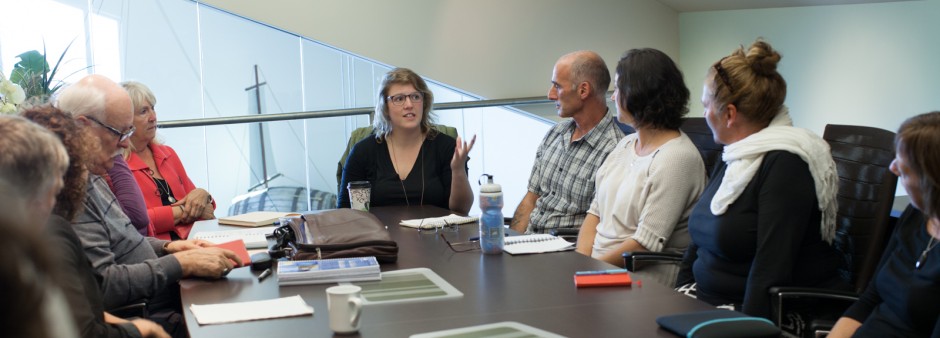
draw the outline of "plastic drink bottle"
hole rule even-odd
[[[502,211],[503,205],[503,196],[500,185],[493,183],[493,179],[492,175],[484,174],[487,178],[486,184],[482,184],[480,190],[480,205],[482,212],[480,219],[480,243],[482,251],[486,254],[498,254],[502,253],[504,242],[504,223]]]

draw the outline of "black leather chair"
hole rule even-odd
[[[822,299],[845,303],[844,311],[866,287],[873,276],[893,228],[893,223],[890,218],[898,178],[888,169],[895,156],[894,139],[895,133],[871,127],[840,125],[827,125],[823,137],[830,145],[832,155],[837,167],[839,179],[837,227],[835,246],[843,254],[848,264],[842,275],[853,287],[853,292],[808,288],[776,287],[771,289],[774,308],[774,321],[779,325],[789,303],[809,299]],[[810,325],[810,330],[815,331],[826,326],[831,327],[832,321],[822,322],[818,321]],[[830,314],[832,318],[837,318],[841,313]]]
[[[705,175],[709,177],[716,165],[721,159],[721,155],[723,151],[723,145],[716,143],[713,134],[704,117],[686,117],[680,128],[690,139],[699,151],[705,166]],[[625,268],[631,271],[635,271],[645,264],[666,262],[677,263],[681,262],[682,256],[677,254],[653,252],[627,252],[623,254]]]
[[[719,144],[714,141],[714,136],[704,117],[686,117],[679,128],[688,136],[698,149],[702,157],[705,167],[705,174],[709,176],[716,164],[720,161],[723,150],[723,145]]]

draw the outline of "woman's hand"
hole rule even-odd
[[[462,138],[458,136],[456,140],[456,145],[454,155],[451,162],[452,175],[458,172],[462,173],[466,173],[466,164],[468,159],[468,155],[474,144],[476,139],[476,135],[474,135],[471,140],[469,144],[462,142]]]
[[[210,202],[210,195],[205,189],[197,188],[191,191],[182,199],[173,204],[175,206],[182,206],[182,211],[179,219],[179,223],[184,224],[192,223],[201,219],[214,219],[214,210],[212,205]]]

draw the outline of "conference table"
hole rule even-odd
[[[657,326],[655,319],[663,315],[712,309],[709,305],[685,296],[652,281],[643,284],[643,272],[633,273],[634,285],[629,287],[576,288],[572,279],[576,271],[610,269],[614,266],[571,251],[525,255],[487,255],[478,251],[454,252],[435,231],[420,231],[398,225],[401,220],[449,215],[451,211],[431,206],[406,207],[375,207],[370,211],[386,225],[391,236],[400,246],[397,263],[381,265],[382,271],[424,267],[430,269],[464,294],[461,298],[396,304],[373,304],[362,308],[360,333],[346,336],[379,337],[405,337],[414,334],[507,321],[516,322],[568,337],[676,337]],[[244,267],[235,269],[225,278],[218,280],[188,279],[181,282],[181,297],[189,333],[193,337],[331,337],[335,334],[330,330],[325,289],[336,284],[278,286],[276,275],[258,282],[259,273]],[[193,304],[213,304],[271,299],[299,295],[315,310],[313,316],[307,316],[213,325],[198,325],[189,307]],[[478,234],[478,223],[460,225],[458,231],[441,231],[452,242],[463,242]],[[213,222],[199,222],[192,232],[232,229]]]

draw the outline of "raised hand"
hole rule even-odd
[[[458,172],[465,173],[466,162],[467,162],[469,153],[475,143],[476,135],[474,135],[471,140],[469,144],[466,143],[458,136],[456,140],[456,145],[454,155],[451,162],[451,168],[452,172],[456,173]]]

